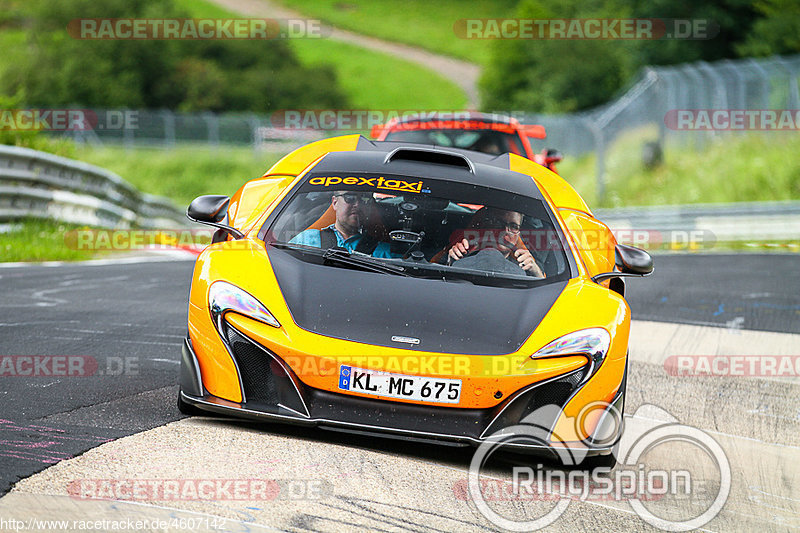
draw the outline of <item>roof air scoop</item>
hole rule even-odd
[[[474,173],[474,168],[472,163],[466,156],[456,153],[431,149],[406,147],[402,147],[396,149],[388,154],[384,162],[386,164],[396,161],[412,161],[438,164],[462,168]]]

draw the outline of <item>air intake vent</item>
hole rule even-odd
[[[256,401],[277,406],[278,398],[272,365],[272,358],[266,353],[232,328],[227,326],[227,337],[241,374],[246,401]]]
[[[516,397],[494,421],[484,431],[482,436],[490,435],[500,429],[518,424],[527,417],[544,406],[553,405],[559,408],[554,410],[557,414],[565,405],[574,391],[585,375],[586,367],[585,367],[565,377],[539,385]],[[556,420],[541,419],[541,417],[553,413],[552,411],[541,411],[540,418],[534,421],[543,427],[551,427],[555,424]]]
[[[471,161],[463,155],[454,153],[441,151],[409,148],[398,148],[389,154],[386,158],[385,163],[389,163],[393,161],[412,161],[438,164],[456,167],[464,169],[474,173],[474,169]]]

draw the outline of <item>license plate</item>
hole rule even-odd
[[[384,397],[399,398],[440,403],[459,403],[462,380],[397,374],[342,365],[340,369],[339,389],[370,394]]]

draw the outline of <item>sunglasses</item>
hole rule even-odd
[[[371,194],[369,194],[343,193],[345,194],[335,194],[336,197],[341,197],[347,204],[352,205],[358,202],[364,204],[372,202],[373,198]]]
[[[510,233],[516,234],[520,233],[521,229],[520,225],[514,222],[507,222],[499,218],[491,218],[486,220],[486,227],[493,229],[504,229]]]

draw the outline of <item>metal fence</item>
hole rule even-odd
[[[599,199],[604,196],[607,157],[614,142],[627,132],[643,132],[636,137],[639,141],[652,143],[652,148],[658,150],[668,143],[677,142],[685,146],[702,149],[711,137],[730,134],[722,131],[699,131],[670,129],[667,123],[669,114],[678,110],[776,110],[800,108],[798,81],[800,74],[800,55],[762,59],[725,60],[712,63],[702,62],[666,67],[646,67],[627,91],[615,101],[591,110],[575,114],[548,115],[501,111],[512,115],[526,123],[543,124],[547,130],[547,139],[539,146],[557,148],[571,159],[593,151],[597,154],[597,191]],[[336,131],[294,130],[274,127],[270,116],[251,114],[177,113],[166,111],[137,110],[134,127],[112,128],[67,132],[80,141],[96,143],[111,142],[122,143],[128,146],[151,145],[169,148],[177,143],[194,142],[213,146],[236,144],[283,151],[327,135],[342,133]],[[98,114],[109,112],[99,109]]]
[[[637,132],[641,143],[649,142],[654,149],[662,149],[667,142],[702,150],[710,138],[754,130],[749,128],[682,128],[676,121],[678,111],[697,111],[701,110],[744,111],[793,110],[796,121],[800,104],[798,81],[800,77],[800,55],[788,57],[775,57],[764,59],[725,60],[712,63],[700,62],[668,67],[645,67],[636,82],[619,98],[603,106],[581,113],[562,115],[525,114],[521,117],[525,122],[543,124],[548,132],[545,144],[559,149],[569,157],[576,157],[589,152],[597,153],[597,193],[599,198],[604,197],[607,156],[611,145],[626,132]]]
[[[210,112],[198,113],[181,113],[168,110],[128,110],[89,109],[81,111],[105,125],[110,123],[113,127],[76,128],[50,134],[66,135],[78,142],[99,145],[107,143],[119,144],[129,147],[159,147],[168,149],[180,144],[195,143],[214,148],[226,145],[249,145],[259,149],[290,150],[294,147],[323,138],[323,133],[315,130],[296,130],[272,127],[270,115],[231,113],[218,114]],[[123,117],[113,121],[111,117]]]
[[[629,230],[637,230],[645,239],[653,237],[652,232],[678,246],[678,250],[710,251],[721,244],[723,248],[732,243],[742,243],[746,246],[758,249],[777,249],[796,252],[800,250],[800,201],[781,201],[777,202],[742,202],[722,204],[699,204],[603,209],[596,209],[592,212],[613,230],[625,238],[636,238]],[[693,247],[685,246],[691,243],[697,245]]]
[[[183,211],[172,204],[168,199],[141,193],[117,175],[107,170],[81,162],[26,148],[0,145],[0,221],[10,221],[28,218],[50,219],[79,224],[125,228],[135,226],[147,228],[187,226],[188,222]]]

